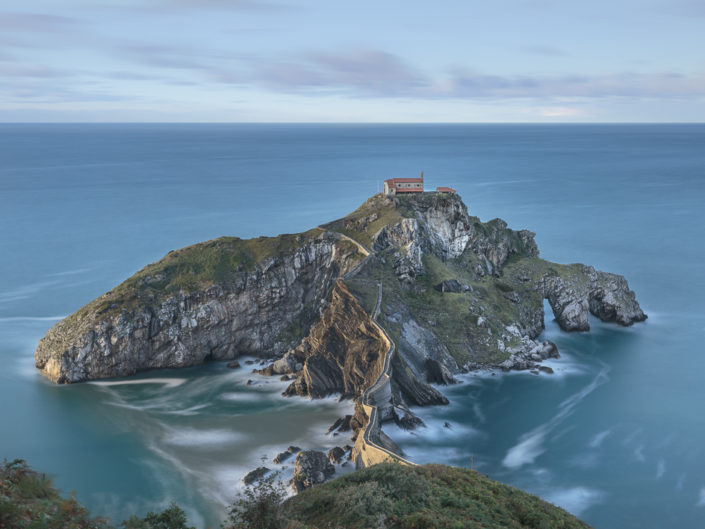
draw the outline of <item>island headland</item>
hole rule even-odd
[[[245,240],[234,237],[224,237],[173,251],[58,323],[41,339],[35,353],[36,366],[44,376],[60,384],[131,375],[149,369],[194,366],[210,360],[234,360],[243,355],[256,355],[269,362],[259,372],[291,380],[284,394],[317,398],[335,394],[354,400],[355,409],[335,427],[354,432],[355,445],[351,456],[360,467],[386,460],[404,461],[400,451],[378,425],[390,420],[410,429],[421,423],[409,408],[449,402],[435,386],[453,383],[455,374],[485,368],[551,371],[540,362],[559,353],[553,343],[538,339],[544,328],[544,299],[548,300],[558,325],[565,331],[589,331],[589,313],[604,321],[626,326],[647,319],[624,277],[581,264],[556,264],[541,259],[532,231],[510,229],[501,218],[483,222],[468,213],[466,204],[450,189],[432,193],[375,194],[350,215],[303,233]]]

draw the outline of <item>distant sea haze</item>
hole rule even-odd
[[[33,366],[33,348],[51,325],[173,249],[223,235],[246,237],[302,231],[348,214],[374,193],[385,178],[415,176],[423,169],[427,188],[450,186],[458,190],[472,213],[485,220],[500,216],[513,228],[534,230],[542,257],[559,262],[582,262],[626,276],[649,320],[626,329],[592,320],[590,333],[561,333],[547,309],[545,338],[557,343],[562,357],[549,363],[555,375],[471,373],[443,391],[452,402],[446,407],[418,410],[428,427],[412,434],[386,428],[413,460],[441,462],[474,468],[561,505],[598,529],[665,528],[700,529],[705,526],[705,423],[702,419],[705,322],[702,228],[705,224],[705,125],[0,125],[0,351],[5,367],[0,373],[1,420],[0,458],[26,458],[33,467],[52,475],[63,492],[72,490],[96,514],[121,519],[179,502],[197,526],[217,526],[244,473],[291,444],[322,448],[342,443],[324,434],[330,424],[352,405],[329,399],[322,402],[280,398],[283,383],[261,377],[245,387],[250,369],[230,370],[219,364],[181,370],[147,372],[131,379],[59,387],[40,378]]]

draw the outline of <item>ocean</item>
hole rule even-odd
[[[698,529],[705,526],[705,307],[705,242],[705,125],[396,125],[0,124],[0,363],[0,458],[25,458],[33,467],[51,475],[65,494],[71,491],[96,514],[121,519],[179,502],[196,525],[216,527],[243,474],[290,444],[326,448],[342,442],[324,434],[328,426],[351,406],[331,398],[321,402],[280,398],[283,382],[251,376],[248,366],[232,371],[220,363],[180,370],[146,372],[131,380],[57,387],[35,373],[33,349],[51,325],[173,249],[224,235],[247,237],[302,231],[349,213],[378,190],[384,178],[424,174],[427,187],[446,185],[456,188],[472,214],[486,221],[501,216],[512,228],[533,230],[543,258],[563,263],[581,262],[626,276],[649,320],[627,329],[594,321],[591,333],[561,333],[547,309],[545,339],[554,340],[563,356],[551,362],[555,375],[476,373],[462,376],[459,384],[441,390],[452,400],[448,407],[417,410],[428,426],[412,434],[386,428],[413,460],[471,467],[564,507],[599,529],[676,527]]]

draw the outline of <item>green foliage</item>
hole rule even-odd
[[[286,496],[286,491],[284,485],[279,479],[279,473],[275,472],[265,476],[243,490],[230,507],[226,522],[222,525],[222,529],[282,529],[286,527],[281,505]]]
[[[124,529],[195,529],[187,525],[187,517],[183,510],[174,503],[170,505],[171,506],[160,513],[149,512],[143,519],[133,515],[119,525]]]
[[[78,503],[73,494],[67,499],[62,499],[52,485],[51,478],[31,470],[25,461],[19,459],[9,462],[4,460],[0,466],[0,529],[109,529],[107,522],[99,518],[91,518],[87,509]]]
[[[562,510],[536,497],[492,480],[474,471],[440,465],[412,467],[386,463],[361,470],[303,492],[285,502],[291,519],[315,529],[338,527],[349,529],[385,528],[392,529],[501,529],[588,529],[588,525]]]

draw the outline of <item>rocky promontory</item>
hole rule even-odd
[[[364,257],[357,245],[336,233],[315,229],[302,234],[244,240],[233,237],[225,237],[171,252],[158,262],[147,266],[129,279],[54,326],[40,342],[35,353],[36,365],[47,378],[59,383],[71,383],[103,378],[127,376],[146,369],[191,366],[210,360],[228,360],[246,354],[276,357],[299,343],[325,306],[336,279],[351,269]]]
[[[245,353],[272,360],[260,373],[292,380],[284,395],[317,398],[333,394],[356,400],[355,412],[343,421],[359,437],[361,431],[394,453],[394,443],[378,430],[371,436],[368,424],[393,420],[403,427],[413,428],[421,422],[408,410],[410,406],[448,403],[437,386],[454,383],[457,373],[480,368],[538,369],[543,359],[559,356],[555,345],[540,338],[544,325],[544,300],[548,301],[557,322],[564,331],[589,331],[589,315],[624,326],[647,319],[624,277],[581,264],[562,265],[542,260],[532,231],[510,229],[501,218],[484,222],[468,213],[467,207],[457,194],[423,193],[396,197],[374,195],[352,214],[304,233],[246,240],[228,236],[174,251],[52,327],[35,351],[36,365],[49,379],[62,384],[131,374],[147,369],[196,365],[209,360],[234,360]],[[364,396],[374,385],[374,400]]]

